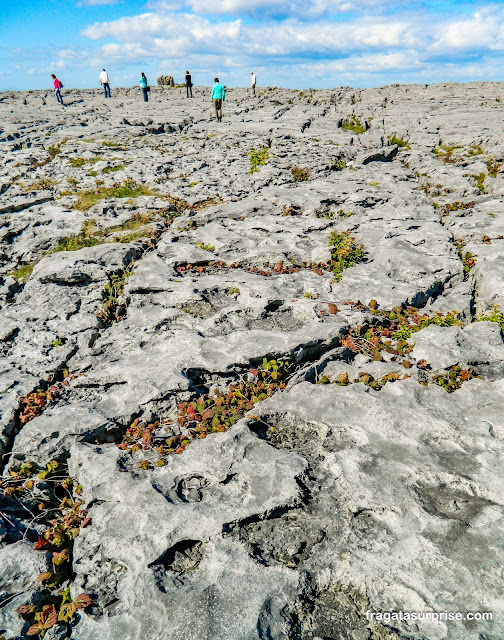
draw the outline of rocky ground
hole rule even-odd
[[[369,90],[260,90],[255,99],[244,90],[229,90],[222,124],[214,122],[208,89],[197,88],[191,101],[178,89],[153,89],[146,105],[136,89],[117,89],[108,101],[95,90],[64,91],[66,107],[57,105],[51,91],[0,93],[0,305],[2,497],[0,504],[0,624],[5,640],[37,636],[52,640],[267,640],[500,640],[504,635],[504,470],[504,343],[504,182],[503,87],[497,83],[467,85],[395,86]],[[462,620],[383,620],[369,612],[462,612]],[[468,612],[493,612],[493,620],[468,620]]]

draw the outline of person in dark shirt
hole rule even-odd
[[[186,71],[186,73],[185,77],[187,98],[191,98],[193,97],[192,92],[192,80],[189,71]]]

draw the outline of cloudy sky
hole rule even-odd
[[[481,3],[469,0],[249,0],[0,0],[0,90],[45,88],[51,86],[49,74],[54,72],[68,88],[97,86],[99,72],[103,66],[109,72],[112,86],[135,86],[142,70],[153,84],[160,73],[174,75],[176,81],[182,81],[185,69],[190,68],[195,84],[210,85],[216,73],[227,86],[247,86],[251,69],[257,73],[258,84],[298,88],[350,86],[365,87],[397,83],[491,80],[504,80],[504,4],[502,0],[491,0]]]

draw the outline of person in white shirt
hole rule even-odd
[[[256,76],[252,70],[251,72],[251,89],[253,93],[254,97],[255,96],[256,78]]]
[[[103,87],[105,95],[105,98],[110,97],[111,97],[110,87],[108,74],[107,73],[105,69],[104,68],[100,74],[99,80]]]

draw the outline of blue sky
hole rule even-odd
[[[256,72],[259,85],[281,86],[294,88],[351,86],[366,87],[397,83],[423,83],[504,79],[504,5],[503,1],[442,0],[316,0],[0,0],[0,90],[51,88],[50,74],[55,73],[68,88],[98,86],[98,75],[103,66],[109,72],[112,86],[136,86],[141,71],[145,71],[152,84],[160,73],[174,74],[176,81],[182,81],[185,69],[190,69],[196,84],[209,85],[216,74],[229,86],[247,86],[251,69]]]

